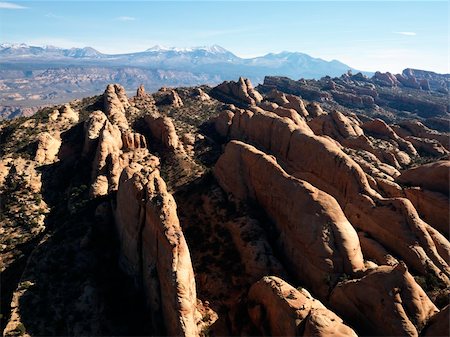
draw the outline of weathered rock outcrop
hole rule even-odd
[[[242,106],[243,105],[255,105],[261,102],[262,98],[261,94],[256,91],[251,84],[250,80],[240,77],[237,82],[231,81],[226,81],[214,88],[212,92],[213,95],[216,95],[222,99],[230,103]]]
[[[115,212],[115,218],[121,244],[121,263],[125,270],[137,280],[143,287],[147,304],[150,308],[152,325],[159,327],[160,334],[165,332],[169,335],[178,336],[198,336],[197,323],[198,318],[195,282],[189,251],[180,226],[173,197],[167,191],[165,183],[161,178],[158,170],[149,170],[139,165],[131,165],[122,172],[117,195],[117,204]]]
[[[108,121],[106,121],[98,140],[98,144],[92,167],[92,179],[93,183],[91,187],[91,196],[95,197],[107,194],[109,190],[110,172],[112,170],[111,166],[117,163],[117,158],[123,145],[121,132],[118,126],[112,124]]]
[[[311,336],[324,337],[332,335],[335,336],[357,336],[355,332],[349,327],[343,323],[342,319],[334,313],[326,308],[321,302],[313,298],[307,290],[303,289],[296,289],[278,277],[268,276],[263,278],[252,286],[249,292],[249,314],[254,325],[258,328],[261,335],[282,336]]]
[[[322,298],[326,298],[332,284],[344,273],[351,274],[364,266],[358,238],[355,231],[346,218],[335,199],[306,182],[288,175],[277,163],[274,158],[242,142],[232,141],[227,146],[224,154],[219,158],[214,171],[218,181],[224,190],[230,192],[235,199],[244,201],[250,199],[259,203],[275,223],[279,234],[277,241],[291,270],[296,277],[303,282]],[[323,280],[329,280],[328,284]]]
[[[296,110],[283,107],[278,107],[272,111],[274,113],[281,117],[285,117],[290,119],[295,123],[299,125],[303,124],[302,123],[302,121],[299,115]]]
[[[449,196],[450,163],[449,159],[437,162],[426,164],[403,171],[401,175],[397,179],[398,182],[412,186],[418,186],[428,190],[442,193]]]
[[[61,123],[66,123],[73,124],[78,122],[79,120],[79,116],[78,112],[74,111],[69,103],[64,105],[58,109],[53,110],[48,116],[50,121]]]
[[[149,114],[145,116],[145,120],[148,126],[153,137],[167,149],[172,152],[184,153],[183,145],[178,136],[176,132],[175,127],[171,118],[167,117],[160,116],[159,114]]]
[[[377,145],[365,135],[363,130],[360,125],[362,123],[354,116],[346,116],[336,110],[329,114],[320,116],[312,119],[308,123],[315,134],[328,136],[337,141],[345,147],[369,152],[375,155],[378,160],[376,162],[380,161],[385,161],[396,168],[409,164],[411,159],[407,153],[399,149],[399,144],[403,144],[400,148],[404,148],[409,154],[417,155],[416,151],[412,145],[408,142],[395,135],[392,140],[382,142],[377,139]],[[399,142],[395,142],[396,138]],[[365,165],[363,164],[363,170]]]
[[[349,322],[366,334],[375,335],[404,336],[417,336],[431,316],[439,311],[408,271],[405,264],[401,263],[395,266],[382,266],[370,271],[361,279],[345,281],[338,284],[331,294],[330,301],[331,307],[336,310]]]
[[[300,97],[293,95],[289,95],[289,93],[286,97],[288,101],[288,103],[284,105],[284,107],[296,110],[299,115],[304,118],[308,117],[309,115],[308,111],[307,111],[303,101]]]
[[[398,264],[398,262],[381,244],[367,236],[367,233],[362,232],[358,232],[358,235],[362,251],[364,255],[364,258],[372,261],[379,265],[390,265],[392,266]]]
[[[145,91],[145,87],[142,85],[140,85],[137,90],[136,92],[136,96],[134,96],[141,99],[145,99],[149,97],[150,95]]]
[[[143,148],[147,148],[147,144],[146,140],[144,136],[138,133],[134,132],[124,132],[123,134],[122,132],[122,137],[123,149],[132,149]]]
[[[449,235],[450,213],[448,196],[441,193],[422,189],[417,187],[415,188],[408,188],[404,189],[405,194],[414,206],[422,219],[448,237]]]
[[[319,116],[309,121],[308,124],[315,134],[320,135],[327,135],[341,143],[348,138],[353,139],[357,138],[364,135],[364,133],[360,126],[338,111],[334,111],[329,114]],[[366,140],[367,144],[366,147],[370,147],[367,138]]]
[[[371,121],[364,123],[362,127],[365,131],[373,134],[377,136],[382,139],[392,141],[398,144],[399,149],[405,151],[408,155],[415,156],[417,155],[417,152],[413,145],[408,141],[404,140],[395,133],[396,132],[381,119],[375,119]]]
[[[199,99],[199,100],[204,102],[212,100],[211,99],[211,97],[205,92],[200,88],[196,88],[194,91],[194,96]]]
[[[381,244],[400,257],[413,269],[423,275],[428,273],[432,273],[446,283],[449,283],[450,268],[438,251],[436,246],[427,230],[427,224],[418,216],[417,212],[409,200],[404,198],[392,198],[369,200],[364,196],[362,199],[353,203],[348,203],[345,209],[345,213],[351,223],[363,231],[367,232]],[[389,227],[384,226],[389,222]]]
[[[128,122],[125,115],[126,110],[131,106],[126,95],[125,89],[121,85],[115,84],[109,84],[106,89],[103,95],[104,99],[105,113],[111,123],[118,126],[120,130],[127,130],[129,127]]]
[[[319,103],[315,102],[314,102],[307,104],[306,108],[310,116],[314,118],[315,117],[326,114],[326,112],[324,112]]]
[[[422,123],[413,119],[412,121],[402,121],[397,124],[399,125],[394,125],[393,127],[399,136],[403,137],[412,136],[419,138],[426,139],[430,139],[438,141],[446,150],[450,151],[450,136],[447,134],[443,134],[431,129],[427,127]],[[448,121],[447,126],[448,128]]]
[[[416,270],[423,274],[431,272],[449,284],[450,269],[437,251],[425,225],[410,202],[403,198],[383,198],[370,186],[367,176],[358,164],[342,151],[336,143],[324,137],[316,136],[306,124],[300,126],[295,124],[287,119],[283,119],[270,112],[254,112],[243,110],[236,110],[231,120],[231,124],[224,134],[228,134],[230,138],[244,140],[257,144],[276,156],[285,169],[295,177],[307,181],[317,188],[333,196],[339,203],[353,226],[368,233],[388,249],[397,254]],[[386,220],[392,224],[387,231],[385,226]],[[231,115],[227,114],[223,120],[227,120]],[[221,123],[222,128],[230,123]],[[400,245],[398,241],[398,237],[402,237]]]
[[[406,136],[405,139],[409,142],[421,153],[429,156],[436,157],[442,157],[450,152],[438,141],[434,139],[422,138],[411,136]]]
[[[363,192],[369,195],[376,195],[375,191],[370,187],[364,172],[352,159],[340,150],[336,143],[324,137],[316,136],[304,121],[301,125],[297,125],[287,119],[283,119],[270,112],[262,112],[256,113],[246,110],[236,110],[232,117],[231,122],[224,122],[231,116],[228,112],[226,117],[220,118],[222,130],[219,131],[233,139],[247,140],[260,146],[274,154],[277,158],[281,160],[301,179],[307,180],[320,189],[324,190],[323,185],[328,185],[327,189],[338,201],[342,201],[353,195]],[[226,125],[230,125],[228,129],[224,130]],[[334,170],[328,170],[331,166]]]
[[[428,325],[424,331],[425,332],[421,335],[426,337],[430,336],[441,337],[450,335],[450,329],[449,325],[450,321],[449,316],[450,318],[450,305],[445,306],[439,313],[435,314],[430,320]]]
[[[281,106],[285,106],[284,105],[289,103],[289,102],[284,93],[274,89],[266,94],[266,98],[275,103]]]
[[[143,111],[146,111],[147,113],[156,112],[157,110],[156,103],[152,95],[146,92],[144,86],[140,85],[137,90],[136,95],[129,100],[130,104],[136,109]]]
[[[61,140],[52,136],[52,135],[46,132],[40,134],[37,140],[37,148],[34,160],[39,164],[49,164],[54,162],[57,158],[58,153],[61,145]]]
[[[373,77],[374,81],[379,84],[383,86],[386,86],[391,87],[396,86],[400,83],[396,77],[396,76],[389,72],[383,73],[377,71]]]
[[[67,104],[63,106],[63,107],[60,111],[59,118],[69,121],[71,123],[77,123],[79,120],[79,116],[77,112],[75,112],[69,104]]]
[[[158,102],[158,104],[163,105],[169,105],[175,108],[179,108],[183,106],[183,102],[181,98],[177,92],[173,89],[172,89],[164,87],[159,90],[160,95],[161,94],[162,94],[161,98]]]
[[[97,142],[100,135],[101,130],[103,129],[107,119],[106,115],[101,111],[98,110],[91,113],[86,121],[85,120],[84,127],[85,137],[83,151],[83,155],[85,156],[93,152]]]

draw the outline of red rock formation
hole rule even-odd
[[[411,76],[404,76],[401,74],[396,74],[395,76],[397,79],[403,86],[415,89],[420,89],[420,85],[417,81],[415,77]]]
[[[123,149],[132,149],[143,148],[147,148],[147,145],[146,140],[144,136],[138,133],[132,132],[124,132],[123,134],[122,132],[122,137]]]
[[[285,169],[297,178],[307,181],[319,189],[333,196],[340,204],[353,226],[367,232],[392,252],[397,254],[416,270],[423,274],[431,272],[446,283],[450,283],[448,277],[450,273],[449,267],[439,254],[423,222],[412,205],[407,199],[399,198],[386,199],[381,197],[370,185],[366,175],[358,164],[342,151],[335,143],[324,137],[316,136],[306,125],[298,126],[286,119],[282,119],[271,113],[258,113],[237,110],[232,119],[232,123],[227,134],[233,139],[240,139],[249,141],[258,145],[274,154]],[[391,224],[388,230],[385,225],[386,221]],[[397,237],[402,237],[400,244]]]
[[[93,182],[90,193],[92,197],[95,197],[105,195],[109,192],[109,183],[108,185],[109,173],[111,167],[107,162],[108,158],[111,161],[118,156],[122,147],[122,137],[118,126],[112,124],[107,120],[99,136],[98,144],[92,167],[92,178]]]
[[[136,93],[136,97],[139,98],[148,98],[149,96],[149,94],[147,94],[143,85],[141,84],[138,88]]]
[[[315,299],[304,289],[297,290],[293,287],[278,277],[268,276],[262,279],[253,285],[249,292],[249,314],[254,325],[258,328],[261,335],[280,336],[311,336],[324,337],[333,335],[341,337],[348,336],[358,336],[351,328],[344,324],[341,318],[325,307],[322,303]]]
[[[420,215],[422,219],[448,237],[449,233],[450,216],[449,197],[441,193],[425,190],[418,188],[408,188],[404,190],[406,196],[412,203]]]
[[[412,156],[416,156],[417,152],[413,145],[408,141],[404,140],[395,133],[396,132],[381,119],[376,119],[371,121],[370,121],[363,124],[362,127],[364,130],[379,137],[379,138],[395,142],[398,145],[399,149],[404,151],[408,154]]]
[[[194,97],[198,98],[199,100],[204,102],[206,101],[210,101],[211,99],[211,97],[200,88],[195,88],[194,91]]]
[[[218,95],[224,100],[234,104],[255,105],[262,101],[262,97],[253,87],[250,80],[240,77],[238,82],[226,81],[219,85],[213,89],[214,94]]]
[[[178,94],[175,90],[163,87],[158,92],[163,94],[158,104],[166,105],[170,105],[175,108],[179,108],[183,106],[183,102]]]
[[[383,73],[377,71],[374,76],[373,79],[381,85],[391,87],[395,86],[399,84],[399,82],[395,76],[389,72]]]
[[[357,270],[363,268],[363,261],[357,234],[344,215],[340,207],[334,198],[309,184],[286,174],[273,158],[242,142],[232,141],[227,146],[225,152],[219,159],[215,167],[215,174],[220,184],[224,190],[230,192],[238,200],[246,200],[251,199],[259,203],[275,223],[279,233],[278,243],[284,254],[285,259],[296,277],[303,282],[322,298],[326,297],[330,289],[330,285],[343,273],[351,274]]]
[[[414,270],[424,275],[428,273],[432,273],[446,283],[449,283],[450,268],[438,251],[432,239],[427,230],[427,224],[420,219],[412,204],[407,199],[401,198],[394,198],[390,199],[377,199],[367,202],[362,200],[347,204],[344,211],[351,223],[360,229],[368,233],[380,243],[394,253],[401,257]],[[384,226],[388,223],[389,227]]]
[[[107,119],[106,115],[101,111],[98,110],[91,113],[86,121],[85,120],[84,127],[85,137],[83,151],[83,157],[93,152],[97,141],[100,135],[101,130],[103,129]]]
[[[450,264],[450,244],[448,240],[448,236],[446,237],[434,228],[428,225],[426,228],[432,239],[440,256],[445,260],[447,264]]]
[[[437,162],[426,164],[403,171],[401,175],[397,179],[398,182],[412,186],[419,186],[428,190],[442,193],[449,196],[449,184],[450,160],[445,160]]]
[[[399,125],[394,126],[397,133],[402,137],[413,136],[418,138],[422,138],[435,140],[439,142],[444,148],[450,151],[450,138],[448,134],[443,134],[431,129],[427,127],[422,123],[413,119],[412,121],[402,121],[397,124]],[[446,125],[448,128],[448,120]]]
[[[40,134],[37,140],[37,147],[34,160],[39,164],[50,164],[54,162],[57,158],[58,154],[61,144],[61,140],[52,136],[52,135],[46,132]]]
[[[299,125],[300,125],[302,124],[302,120],[296,110],[283,107],[277,107],[273,112],[279,116],[281,117],[285,117],[290,119],[295,123]]]
[[[326,114],[321,107],[319,103],[315,102],[314,102],[307,104],[306,108],[310,116],[314,118],[324,114]]]
[[[435,139],[422,138],[411,136],[406,136],[405,139],[409,142],[420,152],[430,156],[437,157],[441,157],[445,155],[449,154],[449,152],[440,142]]]
[[[389,265],[393,266],[398,264],[398,261],[390,254],[386,250],[383,246],[376,241],[368,237],[367,233],[362,232],[358,232],[358,236],[360,241],[361,248],[365,258],[370,260],[380,265]]]
[[[366,275],[360,279],[340,282],[331,293],[330,300],[331,307],[340,312],[343,317],[367,334],[374,335],[405,336],[418,336],[418,332],[423,328],[431,316],[439,311],[408,271],[405,264],[401,263],[396,266],[381,266],[374,270],[368,271]]]
[[[284,105],[284,107],[296,110],[299,115],[304,118],[306,118],[309,114],[305,107],[305,106],[302,100],[297,96],[288,94],[286,97],[288,101],[288,103]]]
[[[79,117],[78,113],[74,111],[70,105],[71,104],[65,104],[60,110],[59,119],[66,120],[70,122],[71,123],[76,123],[79,121]]]
[[[197,336],[197,305],[195,281],[188,248],[180,226],[176,211],[176,205],[173,198],[167,191],[165,183],[160,177],[158,170],[149,171],[139,165],[134,165],[125,169],[122,174],[117,195],[117,208],[115,212],[115,218],[121,244],[122,265],[126,271],[142,282],[147,303],[150,309],[152,324],[160,327],[160,333],[164,333],[164,328],[168,335],[179,336]]]
[[[430,320],[428,325],[421,336],[428,337],[434,336],[437,337],[450,336],[450,329],[449,325],[450,321],[449,316],[450,318],[450,305],[445,306],[439,313],[435,314]]]
[[[349,118],[338,111],[334,111],[329,114],[316,117],[309,121],[308,124],[315,134],[320,135],[327,135],[341,143],[347,138],[354,139],[359,143],[360,145],[361,141],[355,139],[359,137],[364,135],[364,133],[360,126]],[[370,148],[370,144],[366,137],[367,145],[359,146],[362,148]]]
[[[288,99],[287,99],[285,94],[275,89],[273,89],[273,90],[266,94],[266,98],[275,103],[281,106],[285,106],[284,105],[289,103]]]
[[[117,125],[121,130],[125,130],[129,128],[128,122],[125,116],[126,109],[131,106],[126,95],[125,89],[121,86],[117,84],[109,84],[106,89],[103,95],[105,108],[105,113],[111,123]]]
[[[165,117],[155,114],[149,114],[145,116],[145,120],[149,128],[153,138],[154,138],[170,151],[173,152],[185,152],[182,143],[180,142],[174,126],[173,122],[170,117]]]

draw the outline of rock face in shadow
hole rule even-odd
[[[186,336],[197,336],[197,322],[198,318],[195,282],[189,251],[180,226],[176,211],[176,205],[173,198],[167,191],[165,183],[161,178],[158,170],[149,171],[139,165],[132,165],[124,170],[121,177],[117,194],[117,207],[115,211],[115,219],[121,245],[122,267],[142,285],[150,313],[152,323],[161,334],[165,332],[169,335]]]
[[[167,117],[160,116],[159,114],[149,114],[145,116],[145,120],[149,128],[153,138],[154,138],[164,146],[168,150],[171,152],[184,152],[184,148],[182,142],[180,141],[171,118]]]
[[[428,321],[438,310],[425,293],[416,283],[404,264],[401,263],[395,266],[382,266],[367,273],[362,279],[346,281],[338,284],[331,294],[330,301],[331,307],[340,312],[344,318],[366,333],[378,335],[407,336],[418,336],[420,331]]]
[[[447,336],[450,331],[449,323],[450,323],[449,317],[450,313],[450,306],[448,305],[438,313],[431,318],[428,325],[425,330],[425,332],[421,335],[426,336],[436,336],[434,337],[443,336]]]
[[[265,233],[258,221],[247,217],[241,217],[227,223],[226,226],[230,233],[233,241],[241,257],[249,282],[253,283],[257,281],[267,274],[280,276],[287,275],[283,267],[274,255]]]
[[[159,91],[159,92],[161,96],[159,101],[158,102],[159,105],[169,105],[173,107],[174,108],[179,108],[183,106],[183,102],[181,98],[175,90],[163,87]]]
[[[257,326],[261,335],[282,336],[317,336],[323,337],[332,335],[335,336],[357,336],[355,332],[349,327],[343,323],[342,319],[334,313],[326,308],[321,302],[313,298],[311,294],[305,289],[298,290],[293,287],[278,277],[270,276],[266,276],[252,286],[249,292],[249,314],[253,323]]]
[[[224,153],[218,161],[215,167],[215,175],[219,183],[224,190],[232,194],[235,199],[244,201],[253,200],[263,208],[274,222],[277,228],[279,236],[277,242],[291,271],[320,297],[325,298],[330,290],[330,286],[343,273],[351,274],[357,270],[363,268],[363,261],[358,238],[356,232],[346,218],[335,199],[306,182],[288,175],[277,163],[273,157],[267,155],[253,147],[242,142],[232,141],[227,146]]]

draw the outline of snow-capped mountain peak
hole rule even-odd
[[[0,48],[4,49],[8,48],[12,49],[29,48],[29,46],[27,44],[23,43],[2,43],[1,45],[0,43]]]
[[[174,47],[169,47],[158,45],[156,45],[146,50],[146,52],[166,52],[170,51],[183,53],[199,51],[204,51],[215,54],[223,54],[229,52],[226,49],[218,45],[207,46],[189,47],[184,48]]]

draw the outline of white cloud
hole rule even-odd
[[[0,2],[0,9],[26,9],[29,7],[27,7],[13,3],[9,2]]]
[[[45,14],[45,17],[56,19],[63,19],[63,17],[59,15],[57,15],[53,13],[49,12],[50,13]]]
[[[418,34],[415,32],[402,31],[400,32],[393,32],[396,34],[407,36],[415,36]]]
[[[136,19],[135,17],[127,16],[121,16],[117,18],[117,20],[122,21],[135,21]]]

